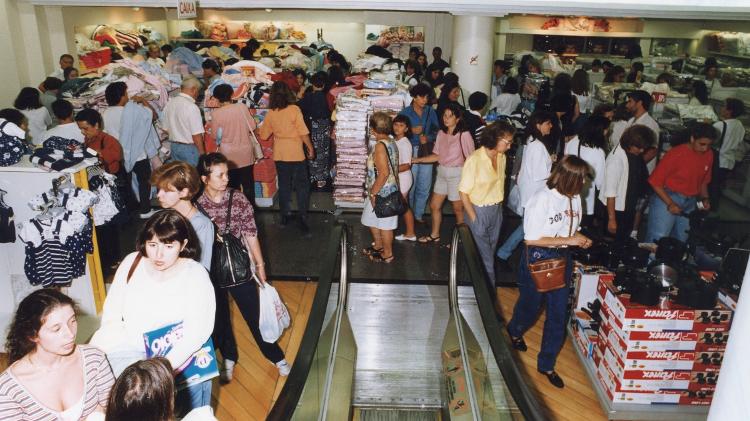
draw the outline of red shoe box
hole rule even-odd
[[[640,351],[723,351],[726,347],[726,342],[728,338],[728,332],[701,332],[667,331],[656,332],[648,331],[623,331],[617,324],[612,322],[606,316],[601,323],[599,333],[608,342],[622,359],[626,353]]]
[[[616,325],[623,331],[664,331],[725,332],[730,330],[732,311],[720,303],[714,310],[700,310],[692,309],[667,301],[664,308],[646,306],[630,302],[629,295],[625,294],[616,295],[612,282],[600,278],[596,293],[602,301],[602,307],[611,322]]]
[[[720,370],[724,355],[723,352],[690,352],[668,351],[644,351],[628,352],[622,359],[610,343],[603,353],[604,359],[616,375],[623,376],[625,371],[650,371],[681,370],[701,372],[716,372]]]
[[[608,367],[606,363],[601,363],[597,371],[597,377],[605,392],[613,403],[642,404],[668,404],[691,405],[710,405],[713,397],[713,390],[682,390],[684,391],[672,390],[642,391],[618,391],[618,385],[617,378]]]
[[[611,377],[615,387],[613,391],[635,392],[678,391],[714,391],[716,387],[716,382],[718,378],[718,373],[714,372],[697,372],[682,370],[666,370],[658,371],[628,370],[622,371],[620,375],[616,374],[616,370],[612,369],[605,359],[603,360],[597,370],[606,370]]]

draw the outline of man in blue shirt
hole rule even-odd
[[[439,127],[437,114],[433,108],[428,106],[430,99],[434,94],[431,87],[420,83],[411,88],[410,93],[413,99],[411,105],[403,109],[400,114],[406,116],[410,121],[412,134],[410,139],[413,149],[413,157],[417,157],[420,144],[434,143]],[[431,189],[433,164],[413,164],[412,171],[414,183],[409,193],[409,202],[412,207],[415,219],[419,222],[423,223],[423,216]]]

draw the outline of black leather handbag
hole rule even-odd
[[[210,273],[210,277],[214,284],[220,288],[231,288],[246,283],[253,279],[255,268],[253,263],[249,256],[248,251],[241,239],[231,234],[229,229],[234,190],[230,189],[226,221],[223,231],[219,231],[218,227],[215,224],[216,238],[213,245]],[[205,210],[198,204],[199,209],[205,214]]]
[[[375,203],[373,207],[373,211],[378,218],[384,218],[394,216],[399,216],[403,214],[407,211],[408,207],[398,185],[398,174],[393,167],[387,147],[384,143],[383,145],[385,148],[389,164],[391,170],[391,174],[395,177],[397,188],[395,191],[384,197],[379,195],[375,195]]]

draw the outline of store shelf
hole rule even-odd
[[[654,404],[650,405],[638,404],[613,404],[610,400],[597,379],[595,367],[592,360],[584,356],[578,346],[574,342],[570,344],[575,351],[589,378],[591,384],[595,391],[601,407],[609,420],[633,420],[676,421],[706,421],[709,406],[674,405],[668,404]],[[569,337],[573,337],[574,333],[570,323],[567,327]]]
[[[228,42],[232,43],[239,42],[246,42],[249,38],[235,39],[227,39],[223,40],[207,39],[203,38],[199,39],[195,38],[184,38],[174,37],[170,39],[174,41],[185,42]],[[261,43],[306,43],[306,40],[266,40],[268,41],[261,40],[257,40]]]
[[[399,45],[403,44],[412,45],[423,45],[426,43],[423,41],[402,41],[398,42],[392,42],[388,44],[391,45]],[[374,44],[378,42],[378,40],[367,40],[365,41],[369,44]]]
[[[717,56],[724,57],[739,59],[750,60],[750,56],[744,55],[740,55],[725,53],[712,51],[708,51],[709,54]]]

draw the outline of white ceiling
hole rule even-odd
[[[203,0],[198,2],[199,7],[212,8],[254,9],[258,8],[295,9],[380,10],[445,12],[462,15],[487,15],[500,17],[510,13],[517,14],[536,14],[617,17],[628,17],[711,20],[750,20],[750,0],[633,0],[610,2],[599,0],[574,0],[570,1],[552,0],[385,0],[374,1],[360,0],[320,0],[316,1],[296,0]],[[177,0],[19,0],[38,5],[75,6],[129,6],[152,7],[176,7]]]

